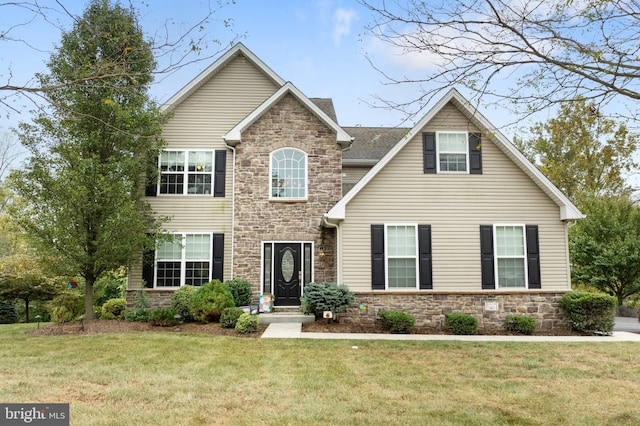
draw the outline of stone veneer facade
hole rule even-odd
[[[242,134],[242,140],[236,147],[234,202],[235,206],[234,225],[234,251],[233,264],[234,278],[247,280],[251,283],[255,296],[259,295],[262,275],[262,242],[269,241],[295,242],[299,241],[314,242],[314,282],[335,281],[336,276],[335,253],[335,230],[322,227],[322,216],[341,198],[342,152],[334,131],[323,123],[291,95],[286,95],[266,112]],[[307,201],[282,201],[269,199],[270,183],[270,152],[286,147],[299,149],[307,153]]]
[[[533,317],[536,321],[537,329],[543,331],[566,332],[569,327],[558,302],[565,292],[526,291],[514,293],[486,292],[432,293],[417,292],[395,293],[372,292],[355,294],[355,302],[349,310],[340,314],[340,322],[353,323],[369,326],[376,323],[377,313],[382,310],[397,310],[413,315],[416,319],[415,326],[436,331],[444,331],[444,314],[450,312],[459,312],[469,314],[478,318],[478,333],[501,330],[505,317],[511,314],[519,314]],[[497,310],[487,310],[485,302],[489,305],[497,305]]]

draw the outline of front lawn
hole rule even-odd
[[[640,351],[637,343],[506,343],[361,341],[250,339],[191,334],[146,332],[61,336],[37,336],[26,334],[36,324],[0,325],[0,402],[70,402],[71,425],[217,425],[272,424],[276,425],[431,424],[497,425],[502,424],[535,425],[640,424]]]

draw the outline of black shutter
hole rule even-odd
[[[436,147],[435,132],[425,132],[422,134],[423,140],[423,172],[426,174],[436,174],[437,156]]]
[[[385,290],[385,264],[384,241],[384,225],[371,225],[371,249],[372,263],[371,267],[372,271],[372,290]]]
[[[419,288],[422,290],[429,290],[433,288],[432,277],[432,259],[431,236],[431,225],[418,225],[419,258]]]
[[[148,250],[143,253],[142,260],[142,275],[143,283],[145,288],[154,288],[154,276],[155,250]]]
[[[493,225],[480,225],[481,260],[482,289],[495,289],[495,283],[494,256],[493,247]]]
[[[214,183],[214,189],[213,193],[214,197],[225,197],[225,189],[226,181],[225,183],[226,167],[226,150],[215,150]]]
[[[216,279],[222,282],[223,281],[224,263],[224,234],[212,234],[212,245],[212,279]]]
[[[469,136],[469,154],[470,174],[482,174],[482,161],[481,138],[481,134],[477,133],[470,133]]]
[[[145,196],[153,196],[153,197],[157,196],[157,183],[158,175],[157,177],[158,170],[157,172],[158,166],[158,156],[155,156],[154,159],[153,164],[155,165],[156,171],[154,174],[154,178],[152,179],[148,179],[147,184],[145,188]]]
[[[541,289],[540,263],[539,250],[538,225],[525,225],[526,233],[527,258],[528,276],[529,289]]]

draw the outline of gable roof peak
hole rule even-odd
[[[225,66],[239,55],[248,60],[270,79],[278,86],[283,86],[286,82],[241,42],[239,42],[234,45],[200,73],[161,106],[161,112],[168,112],[174,109],[196,90],[208,81],[220,71]]]

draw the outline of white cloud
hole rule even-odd
[[[350,33],[352,24],[357,18],[357,15],[354,9],[348,9],[338,8],[335,12],[333,16],[333,38],[335,44],[340,44],[342,37],[347,35]]]

